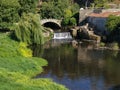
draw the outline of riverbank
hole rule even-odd
[[[65,90],[67,89],[63,86],[55,83],[50,79],[42,79],[44,78],[36,79],[31,78],[33,77],[37,74],[43,71],[42,66],[48,65],[47,64],[46,60],[41,58],[31,57],[31,51],[27,49],[25,45],[24,44],[20,45],[21,44],[13,40],[12,41],[8,35],[9,34],[4,33],[0,33],[0,90]]]

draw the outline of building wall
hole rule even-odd
[[[79,14],[79,24],[80,26],[82,22],[87,18],[89,14],[93,12],[93,10],[91,9],[80,9]]]
[[[80,9],[79,14],[79,25],[81,25],[81,23],[85,20],[86,20],[87,17],[87,22],[91,24],[95,27],[97,32],[99,32],[106,33],[106,29],[105,25],[107,17],[111,14],[116,15],[120,15],[120,9]]]
[[[105,22],[106,24],[106,18],[100,17],[90,17],[89,15],[88,19],[88,23],[92,24],[96,29],[96,31],[103,33],[106,31]]]

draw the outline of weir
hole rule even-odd
[[[54,33],[54,35],[53,39],[72,39],[72,37],[70,33],[71,32],[57,32],[59,33]]]

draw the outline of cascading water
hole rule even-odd
[[[54,33],[54,35],[53,39],[72,39],[72,37],[70,33],[71,32],[61,32],[57,33]]]

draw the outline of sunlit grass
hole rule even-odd
[[[43,71],[42,66],[48,65],[47,64],[46,60],[45,60],[41,58],[32,57],[28,55],[31,54],[31,51],[29,51],[24,44],[20,45],[21,44],[15,41],[10,39],[11,38],[7,36],[9,35],[7,34],[0,33],[0,90],[66,90],[66,88],[64,86],[56,84],[52,80],[48,79],[41,79],[43,78],[37,79],[33,79],[32,77],[39,73],[41,73]],[[28,51],[23,51],[26,53],[24,54],[20,51],[21,47],[25,49],[23,50],[27,50]],[[26,55],[27,55],[27,57],[23,56]],[[27,53],[29,53],[30,54],[25,54]]]

